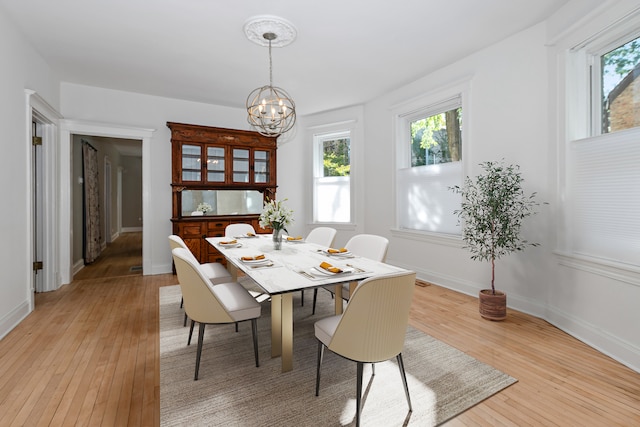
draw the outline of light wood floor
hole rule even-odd
[[[55,292],[36,295],[36,310],[0,342],[0,426],[26,425],[77,426],[159,426],[159,375],[158,288],[176,283],[176,277],[170,274],[152,276],[128,275],[102,277],[87,270],[88,279],[79,279]],[[505,322],[490,322],[478,318],[476,299],[432,285],[424,287],[417,286],[411,316],[413,326],[517,378],[517,383],[472,408],[449,422],[447,426],[627,426],[640,425],[640,375],[565,334],[542,320],[511,310]],[[113,256],[113,264],[132,264],[124,257]],[[129,271],[121,266],[104,267],[104,272]],[[118,253],[117,245],[126,241],[119,238],[113,245],[112,251]]]

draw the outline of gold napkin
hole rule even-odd
[[[294,237],[291,236],[287,237],[287,240],[290,241],[302,240],[302,236],[298,236]]]
[[[245,256],[241,257],[241,260],[244,261],[249,261],[265,259],[265,255],[263,254],[259,254],[261,255],[251,256]]]
[[[344,253],[349,251],[345,248],[336,249],[330,248],[326,250],[328,251],[326,252],[334,254],[340,253]]]
[[[340,268],[333,266],[330,264],[326,262],[322,262],[320,265],[321,268],[332,273],[341,273],[342,271]]]
[[[234,239],[234,240],[225,241],[221,241],[220,244],[225,245],[236,244],[237,242],[238,241]]]

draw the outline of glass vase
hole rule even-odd
[[[281,250],[282,244],[282,229],[274,229],[273,232],[272,236],[274,248],[276,250]]]

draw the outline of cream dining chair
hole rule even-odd
[[[188,343],[190,345],[192,334],[196,321],[199,325],[198,340],[194,380],[198,379],[205,325],[210,324],[221,324],[236,323],[251,319],[255,362],[257,368],[259,365],[257,326],[257,319],[261,314],[261,306],[249,293],[246,289],[236,282],[223,283],[212,285],[202,270],[200,265],[185,248],[177,248],[172,250],[173,257],[184,301],[184,308],[191,321]]]
[[[318,341],[316,389],[316,396],[319,396],[321,366],[325,347],[344,358],[357,362],[356,426],[360,425],[363,368],[364,364],[384,361],[395,357],[399,368],[410,413],[412,408],[402,356],[410,309],[415,283],[415,272],[403,272],[369,278],[361,282],[354,292],[343,314],[322,319],[314,323],[315,335]],[[372,375],[375,375],[375,369],[372,365]]]
[[[243,236],[249,233],[256,234],[254,227],[250,224],[244,223],[234,223],[226,226],[225,231],[225,238],[233,238],[239,236]]]
[[[204,274],[209,279],[212,284],[216,284],[220,283],[229,282],[233,280],[231,275],[225,267],[225,266],[219,263],[214,262],[208,263],[200,264]],[[194,255],[180,236],[175,235],[171,235],[168,237],[171,250],[178,248],[185,248],[197,263],[198,262]],[[184,326],[186,326],[187,320],[187,316],[185,312],[184,322]],[[180,308],[183,306],[183,300],[181,300]]]
[[[388,248],[389,241],[385,237],[371,234],[361,234],[353,236],[345,245],[345,248],[352,253],[357,256],[368,258],[375,261],[385,262]],[[342,286],[342,297],[344,301],[349,301],[349,284],[347,283]],[[312,314],[315,314],[316,302],[317,300],[318,288],[314,288]],[[325,286],[324,288],[333,295],[336,286]]]
[[[310,231],[306,238],[305,237],[305,242],[309,242],[315,244],[329,248],[333,245],[334,240],[337,233],[336,229],[329,227],[316,227]],[[301,293],[301,305],[304,306],[304,289]]]
[[[316,227],[310,231],[304,241],[312,243],[322,246],[327,247],[331,247],[333,244],[337,230],[333,228],[329,227]]]

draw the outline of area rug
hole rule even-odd
[[[315,396],[317,344],[313,327],[315,321],[332,314],[333,304],[329,293],[319,293],[316,314],[311,316],[311,292],[307,292],[308,303],[301,307],[300,292],[294,296],[294,369],[282,374],[280,358],[270,358],[270,302],[262,302],[262,317],[258,320],[260,367],[255,368],[250,322],[241,323],[237,334],[233,325],[210,325],[206,328],[198,382],[193,380],[197,342],[197,326],[191,346],[186,346],[189,327],[183,327],[184,313],[180,307],[181,294],[178,286],[160,287],[160,419],[163,426],[343,426],[355,424],[356,364],[326,351],[323,363],[319,397]],[[364,394],[361,421],[362,426],[432,426],[439,425],[517,381],[513,378],[409,326],[403,355],[413,410],[409,412],[396,360],[375,364],[375,376],[371,376],[371,365],[365,366],[363,386]]]

